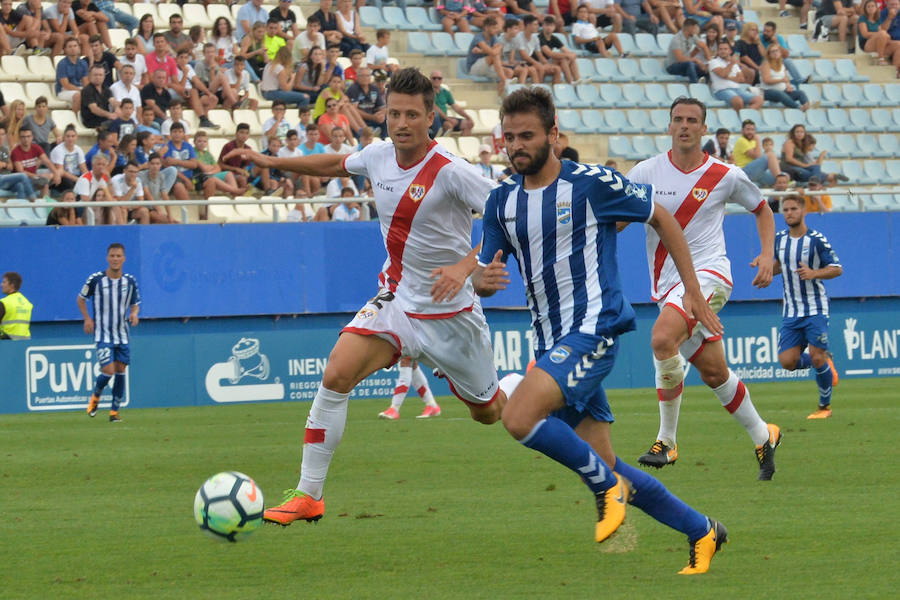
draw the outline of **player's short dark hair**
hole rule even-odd
[[[701,116],[703,124],[706,121],[707,109],[706,105],[700,100],[696,98],[683,96],[680,96],[674,100],[670,107],[670,119],[675,107],[679,105],[691,105],[698,106],[701,110]]]
[[[538,115],[546,132],[550,131],[556,123],[556,114],[552,96],[546,89],[539,87],[532,88],[521,88],[508,95],[502,103],[499,116],[501,121],[508,115],[527,113],[534,113]]]
[[[247,123],[242,122],[237,125],[236,130],[236,131],[240,131],[244,130],[249,132],[250,128],[249,124]]]
[[[717,136],[726,134],[730,135],[730,131],[726,128],[722,127],[716,130],[715,135]]]
[[[416,67],[407,67],[394,72],[390,78],[386,95],[389,97],[392,92],[413,96],[421,95],[425,106],[426,112],[432,111],[434,104],[434,91],[430,79],[426,76]]]
[[[16,272],[10,272],[3,273],[2,278],[6,279],[10,285],[12,285],[15,291],[18,291],[21,287],[22,282],[22,278],[20,274]]]
[[[108,246],[107,250],[108,254],[112,249],[117,249],[115,248],[121,249],[124,254],[125,250],[125,249],[124,245],[118,242],[113,242]]]

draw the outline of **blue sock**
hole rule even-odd
[[[827,362],[821,367],[815,370],[815,377],[819,391],[820,397],[819,404],[822,408],[831,404],[833,376],[832,371],[829,364]]]
[[[118,411],[120,403],[123,399],[125,386],[125,376],[123,372],[115,376],[115,380],[112,389],[112,396],[111,411]]]
[[[687,535],[689,541],[694,541],[706,535],[709,531],[709,523],[708,518],[685,503],[673,494],[658,480],[640,470],[625,463],[618,457],[613,470],[630,481],[633,493],[630,503],[662,523]]]
[[[97,377],[94,389],[93,394],[99,397],[111,378],[112,377],[101,372]]]
[[[794,369],[794,370],[805,369],[812,367],[811,355],[807,352],[803,352],[800,356]]]
[[[520,443],[544,454],[562,464],[578,474],[595,495],[614,487],[617,481],[613,472],[592,448],[586,442],[576,435],[573,429],[563,421],[552,415],[537,424],[534,428]]]

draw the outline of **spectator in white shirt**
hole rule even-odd
[[[139,168],[136,162],[130,160],[126,165],[123,173],[114,176],[111,180],[112,195],[116,201],[144,201],[144,187],[138,176]],[[116,207],[121,211],[127,213],[128,220],[135,220],[141,224],[150,224],[150,214],[148,208],[141,206],[135,207]]]
[[[149,75],[144,56],[138,53],[138,42],[132,38],[128,38],[125,42],[125,55],[119,58],[119,62],[123,65],[130,65],[134,68],[133,79],[137,86],[141,87],[149,81]],[[121,70],[119,70],[119,76],[121,80]]]
[[[380,29],[376,31],[376,44],[370,46],[366,52],[365,58],[369,69],[373,71],[380,70],[391,73],[399,67],[399,64],[388,64],[389,55],[388,46],[391,36],[390,30]]]
[[[113,97],[110,101],[111,106],[117,110],[121,104],[122,100],[126,98],[131,99],[135,109],[139,109],[141,106],[140,88],[133,83],[135,79],[135,66],[124,64],[119,71],[119,80],[114,83],[110,88]]]

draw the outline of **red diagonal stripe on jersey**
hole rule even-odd
[[[704,173],[696,183],[673,215],[683,230],[704,203],[693,198],[693,189],[698,188],[707,189],[710,194],[715,187],[728,172],[728,167],[722,163],[714,162]],[[653,289],[657,292],[657,284],[668,252],[660,240],[655,253]]]
[[[439,170],[451,161],[437,152],[424,164],[403,195],[393,216],[386,238],[386,246],[390,261],[385,282],[391,291],[396,291],[398,284],[402,278],[402,257],[413,220],[424,198],[430,190]],[[425,187],[424,193],[418,201],[413,199],[410,194],[410,190],[416,185]]]

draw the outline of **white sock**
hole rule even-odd
[[[713,390],[723,406],[747,431],[756,446],[760,446],[770,438],[766,423],[761,419],[752,402],[749,392],[733,371],[729,370],[729,378],[725,383]]]
[[[411,380],[413,389],[414,387],[427,406],[438,406],[430,389],[426,375],[418,364],[416,364],[412,371],[412,376]]]
[[[398,375],[395,386],[394,394],[391,401],[391,406],[399,411],[408,392],[412,376],[412,367],[398,366]]]
[[[506,395],[508,400],[511,397],[514,391],[524,378],[524,376],[518,373],[510,373],[499,380],[499,387]]]
[[[659,360],[654,357],[655,374],[660,417],[660,426],[657,439],[663,441],[668,447],[674,447],[676,443],[676,436],[682,398],[684,371],[682,356],[679,354],[667,359]]]
[[[301,477],[297,489],[317,500],[321,498],[325,479],[334,451],[340,442],[345,428],[347,413],[349,393],[342,394],[327,389],[320,385],[312,405],[306,424],[301,467]]]

